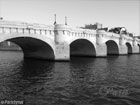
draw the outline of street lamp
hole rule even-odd
[[[54,20],[55,18],[54,25],[56,25],[57,24],[56,19],[56,14],[54,14]]]
[[[65,25],[67,25],[67,17],[65,15]]]

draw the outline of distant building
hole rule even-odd
[[[102,24],[98,23],[94,23],[96,24],[87,24],[83,27],[81,27],[79,28],[86,29],[90,29],[94,30],[101,29],[102,28]]]

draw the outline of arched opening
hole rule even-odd
[[[22,49],[16,44],[12,42],[8,41],[3,41],[5,42],[1,42],[0,45],[0,51],[8,51],[6,50],[11,51],[21,51]]]
[[[54,60],[55,56],[54,58],[54,52],[51,46],[47,43],[38,39],[27,37],[17,37],[19,38],[14,38],[6,40],[12,42],[18,45],[22,50],[25,58],[30,58],[41,59]]]
[[[87,56],[85,57],[90,56],[96,56],[96,51],[94,45],[89,41],[85,39],[80,39],[73,41],[70,45],[70,55],[73,56]]]
[[[139,54],[140,52],[140,44],[138,44],[139,48]]]
[[[127,48],[128,54],[132,54],[132,48],[131,44],[127,42],[126,44]]]
[[[110,40],[106,42],[107,48],[107,54],[110,55],[119,55],[119,49],[117,43],[114,41]]]

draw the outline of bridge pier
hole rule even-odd
[[[107,56],[107,47],[105,43],[103,44],[96,44],[96,56],[99,57],[103,57]]]
[[[58,24],[56,24],[54,28],[54,33],[55,37],[54,42],[55,40],[55,60],[58,61],[69,61],[70,59],[70,47],[66,40],[67,38],[67,34],[69,33],[67,33],[69,29],[66,25]]]
[[[119,40],[119,47],[118,45],[119,49],[119,55],[124,55],[128,54],[128,49],[125,42],[125,35],[123,34],[121,34]]]
[[[127,46],[125,44],[123,45],[119,45],[119,55],[123,55],[128,54],[127,50]]]
[[[140,53],[139,50],[139,46],[137,45],[133,45],[132,48],[132,53]]]
[[[137,39],[135,37],[133,40],[132,53],[140,53],[139,47],[140,48],[137,42]]]
[[[58,61],[69,61],[70,59],[70,49],[68,44],[66,43],[57,43],[55,46],[55,60]]]
[[[107,56],[107,47],[105,43],[103,43],[103,36],[101,32],[103,31],[97,30],[96,41],[96,56],[99,57],[103,57]]]

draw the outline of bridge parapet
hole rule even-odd
[[[50,25],[39,24],[35,23],[27,23],[23,22],[9,21],[0,21],[0,27],[3,27],[8,28],[6,27],[10,28],[8,27],[15,28],[27,28],[40,29],[44,29],[53,30],[54,28],[54,26]]]
[[[140,39],[139,38],[135,38],[136,41],[140,43]]]
[[[71,36],[78,37],[96,37],[97,32],[95,31],[97,30],[93,30],[83,29],[75,28],[74,30],[74,28],[70,30],[71,32]]]
[[[22,22],[24,23],[20,22],[16,22],[8,21],[0,21],[0,27],[9,28],[9,27],[16,28],[26,28],[27,27],[27,23]]]
[[[123,38],[128,41],[133,41],[134,39],[134,38],[124,34],[122,34]]]
[[[105,37],[114,38],[120,38],[120,34],[118,34],[111,32],[107,32],[103,30],[99,30],[97,31],[98,33],[99,34]]]
[[[18,22],[4,21],[0,21],[0,34],[31,34],[46,35],[52,35],[50,36],[54,37],[54,26],[45,25],[39,24],[34,24],[36,23],[32,24],[22,22]]]
[[[96,33],[97,35],[96,30],[81,29],[79,28],[71,28],[65,25],[61,24],[57,24],[56,26],[55,24],[54,32],[56,35],[59,31],[59,35],[61,32],[61,35],[64,35],[63,38],[65,37],[65,39],[67,35],[70,37],[81,37],[79,38],[84,37],[88,37],[86,38],[91,37],[96,37]]]
[[[116,38],[120,38],[120,34],[113,33],[111,32],[107,32],[107,36]]]

